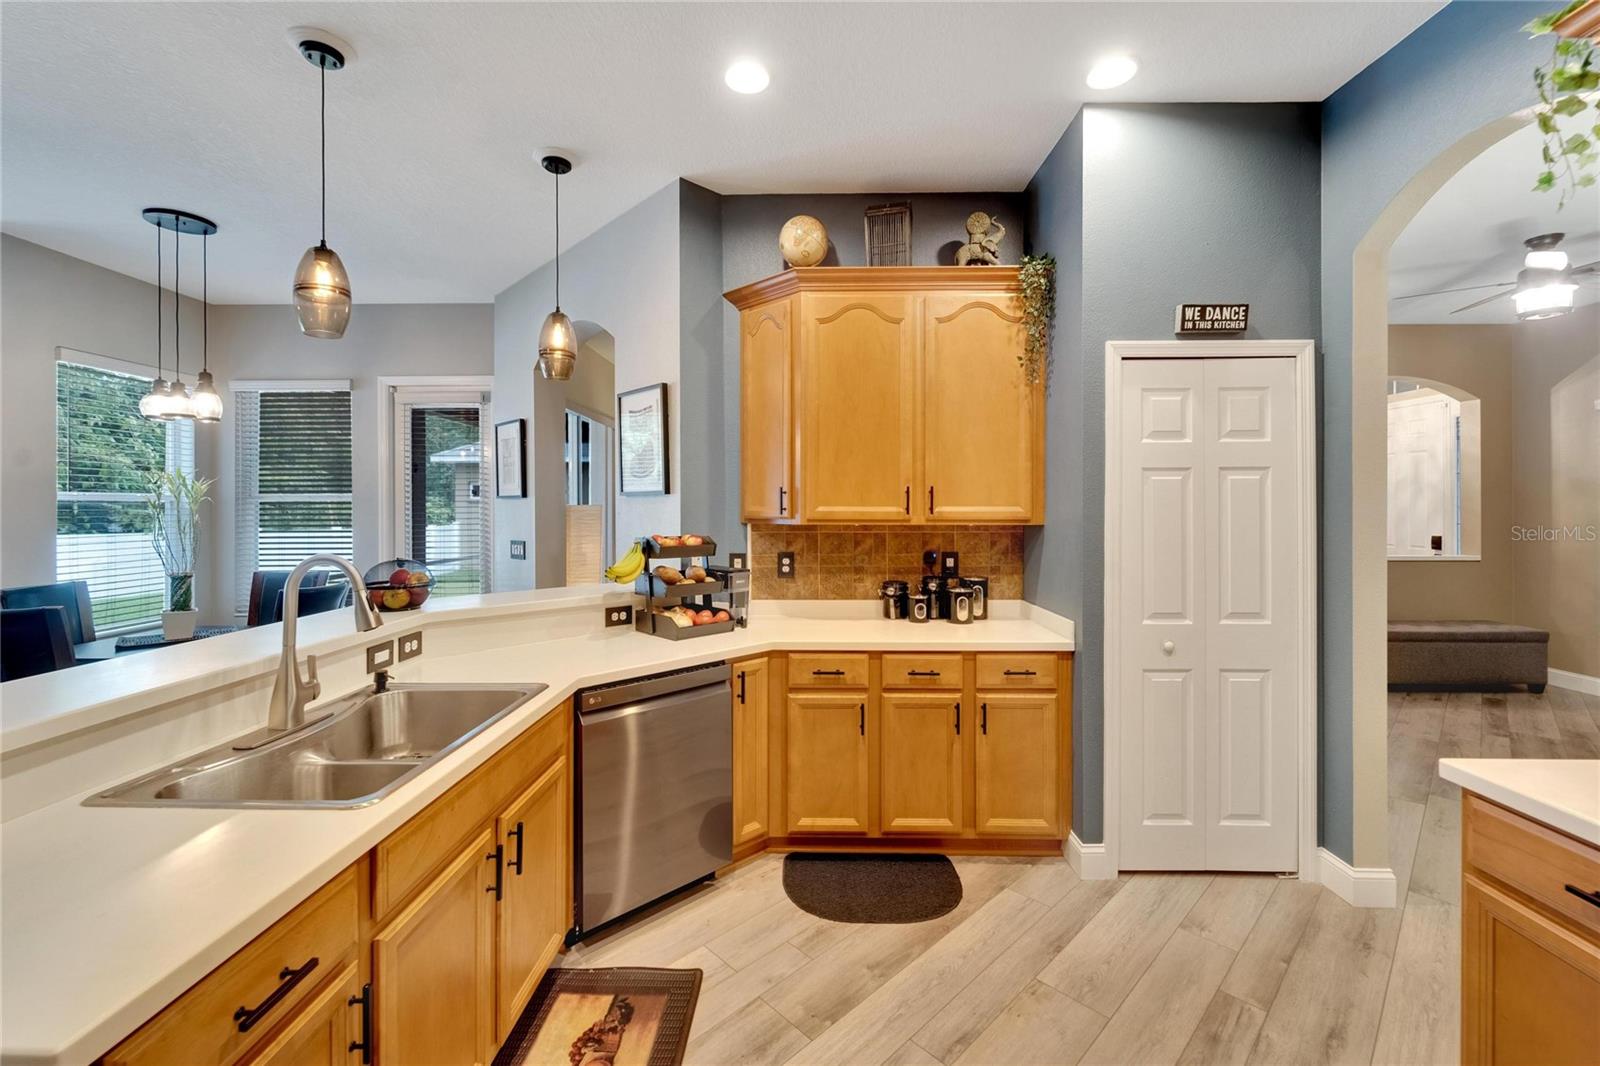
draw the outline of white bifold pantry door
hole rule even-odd
[[[1299,465],[1297,407],[1293,358],[1124,359],[1120,402],[1121,594],[1120,651],[1119,860],[1122,869],[1291,871],[1297,869],[1299,691],[1297,648],[1301,618],[1298,564]]]

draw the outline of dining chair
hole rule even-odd
[[[316,586],[308,587],[303,585],[299,592],[298,616],[302,617],[336,610],[347,605],[351,587],[345,582],[326,584],[327,575],[323,573],[324,582]],[[277,620],[281,620],[284,607],[285,591],[280,589],[277,597],[276,608]]]
[[[62,608],[65,612],[68,634],[72,644],[84,644],[96,640],[88,583],[82,579],[42,585],[19,587],[0,590],[0,609],[21,609],[54,606]]]
[[[61,605],[44,606],[16,608],[0,608],[0,681],[8,681],[77,665],[69,628],[69,614]]]
[[[257,570],[253,573],[247,613],[247,626],[253,627],[281,621],[282,594],[291,570]],[[325,586],[330,573],[325,570],[317,570],[307,574],[302,584],[302,593],[306,588]]]

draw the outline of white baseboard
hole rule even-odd
[[[1113,879],[1118,875],[1110,859],[1105,843],[1083,844],[1074,832],[1069,835],[1068,846],[1068,856],[1071,867],[1082,880],[1106,880]]]
[[[1548,684],[1558,687],[1591,695],[1600,696],[1600,677],[1551,668],[1547,670]]]
[[[1318,848],[1319,882],[1350,904],[1357,907],[1393,908],[1397,901],[1397,882],[1393,871],[1388,868],[1355,868],[1324,848]]]

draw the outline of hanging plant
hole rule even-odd
[[[1550,62],[1535,68],[1534,79],[1539,99],[1535,120],[1542,135],[1541,156],[1543,167],[1534,186],[1535,191],[1559,190],[1558,211],[1578,189],[1596,184],[1597,145],[1600,141],[1600,101],[1592,104],[1581,95],[1600,88],[1600,66],[1596,66],[1596,42],[1586,37],[1568,37],[1557,35]],[[1593,0],[1575,0],[1564,7],[1533,20],[1522,29],[1535,37],[1555,33],[1558,23]]]
[[[1021,261],[1020,278],[1024,322],[1026,333],[1024,351],[1018,358],[1026,381],[1030,386],[1042,381],[1048,386],[1052,370],[1051,343],[1056,297],[1056,261],[1052,255],[1024,256]]]

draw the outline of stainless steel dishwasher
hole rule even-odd
[[[728,665],[717,663],[584,690],[577,695],[578,775],[575,892],[577,900],[575,939],[617,917],[711,875],[732,857],[732,708]]]

